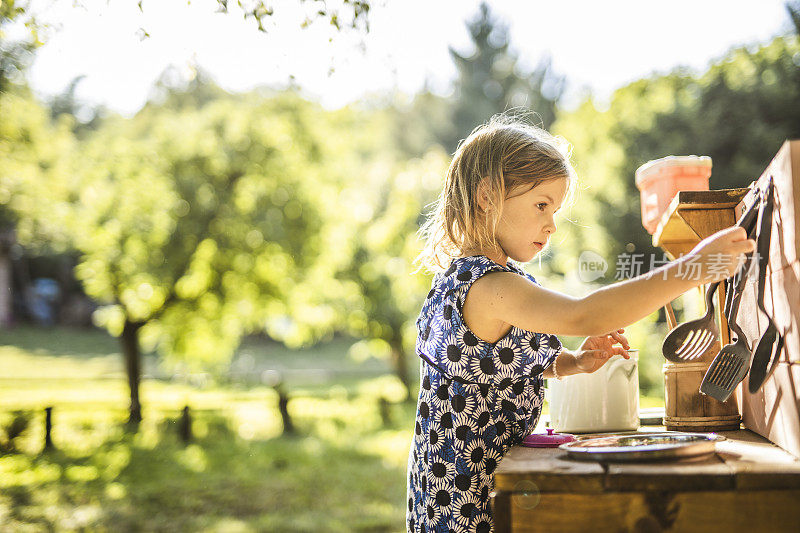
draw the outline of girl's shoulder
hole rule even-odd
[[[454,258],[447,269],[439,272],[433,277],[430,290],[423,306],[422,314],[429,312],[436,312],[437,307],[443,305],[455,306],[460,312],[467,294],[477,281],[483,279],[485,274],[496,272],[502,272],[521,276],[533,283],[538,284],[534,277],[523,270],[516,263],[509,261],[507,265],[501,265],[482,255],[474,255]]]
[[[449,268],[440,274],[442,281],[452,276],[457,281],[464,283],[474,282],[483,275],[492,272],[509,272],[518,274],[538,284],[538,283],[532,275],[524,271],[517,263],[509,259],[507,265],[502,265],[495,262],[483,255],[475,255],[454,258],[451,262]]]
[[[455,258],[448,269],[443,272],[438,284],[454,296],[456,307],[461,310],[467,295],[476,284],[482,288],[486,283],[485,275],[496,272],[501,273],[513,274],[512,281],[517,276],[521,276],[533,283],[539,285],[534,277],[526,272],[516,263],[510,260],[507,265],[501,265],[482,255]],[[503,286],[502,275],[500,280],[493,279],[493,286],[497,280]]]

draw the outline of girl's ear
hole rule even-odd
[[[477,201],[480,208],[483,212],[488,212],[490,208],[489,195],[489,191],[488,178],[484,177],[480,181],[478,185],[477,192]]]

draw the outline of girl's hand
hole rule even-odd
[[[613,355],[618,354],[622,355],[626,359],[631,358],[627,351],[630,347],[627,338],[623,335],[624,328],[604,335],[587,337],[575,353],[577,368],[586,373],[593,373],[604,365]],[[616,342],[622,346],[615,346]]]
[[[754,252],[756,247],[755,240],[747,238],[747,232],[743,227],[733,226],[719,231],[707,237],[698,244],[685,256],[679,260],[686,264],[687,272],[691,272],[693,262],[700,270],[694,272],[695,279],[702,283],[709,283],[723,280],[735,274],[744,263],[746,253]]]

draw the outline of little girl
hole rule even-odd
[[[417,353],[422,359],[414,439],[409,455],[407,528],[409,532],[493,532],[490,494],[493,489],[493,472],[508,449],[533,431],[538,421],[544,396],[543,379],[597,371],[614,354],[629,358],[623,327],[644,318],[691,288],[731,276],[743,263],[745,254],[754,250],[755,244],[741,227],[727,228],[703,240],[690,253],[650,273],[601,288],[583,297],[572,297],[545,288],[516,264],[529,262],[546,247],[556,230],[555,215],[574,191],[576,179],[564,144],[543,130],[500,115],[476,129],[457,147],[435,210],[422,229],[427,245],[417,261],[436,273],[417,322]],[[576,351],[566,350],[555,335],[589,335]]]

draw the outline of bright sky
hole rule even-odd
[[[419,90],[427,78],[433,90],[446,95],[455,74],[447,45],[468,53],[470,40],[464,22],[476,14],[480,0],[373,0],[369,34],[336,33],[322,20],[302,30],[302,9],[311,9],[313,2],[275,2],[274,23],[262,34],[233,7],[228,15],[216,13],[215,0],[143,0],[143,13],[138,10],[136,0],[33,0],[42,19],[56,26],[28,73],[29,82],[40,96],[60,92],[76,75],[87,74],[76,95],[91,103],[103,103],[122,114],[134,114],[146,101],[151,85],[170,63],[185,69],[194,61],[211,73],[222,87],[236,92],[260,85],[285,84],[291,74],[307,94],[332,109],[363,97],[365,93],[390,91],[394,87],[407,94]],[[617,88],[654,71],[666,72],[679,64],[701,69],[732,46],[760,42],[791,29],[783,0],[674,0],[667,2],[632,0],[562,0],[538,1],[490,0],[491,9],[509,24],[512,45],[525,66],[532,69],[544,53],[551,54],[555,71],[568,76],[569,86],[565,107],[573,105],[585,85],[603,102]],[[151,36],[142,41],[140,27]],[[328,0],[328,6],[339,5],[340,1]]]

